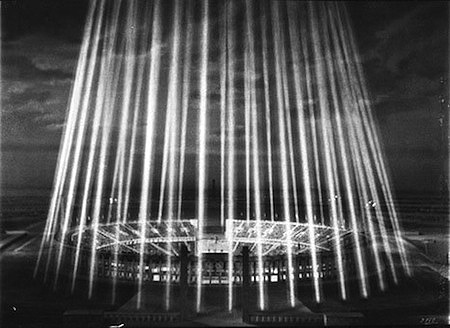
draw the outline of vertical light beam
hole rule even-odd
[[[311,192],[312,187],[311,184],[309,162],[309,156],[306,142],[307,140],[303,101],[303,96],[304,92],[301,81],[301,75],[302,71],[300,65],[299,55],[301,52],[297,26],[295,25],[296,19],[295,15],[297,8],[293,2],[288,2],[288,10],[289,31],[291,47],[291,56],[293,67],[296,101],[296,108],[298,119],[298,128],[301,154],[302,176],[307,218],[310,247],[314,291],[315,299],[318,304],[321,300],[317,257],[317,252],[315,242],[315,233],[313,207]]]
[[[82,106],[80,110],[80,115],[78,123],[78,132],[76,137],[75,146],[72,162],[72,169],[70,173],[69,187],[67,193],[67,198],[60,236],[60,243],[57,257],[56,274],[54,281],[54,288],[56,288],[63,254],[66,235],[68,229],[71,222],[72,212],[72,207],[74,202],[78,180],[79,171],[81,163],[81,153],[84,142],[85,133],[87,126],[87,121],[89,109],[89,101],[91,97],[92,86],[94,77],[94,72],[97,65],[96,57],[100,38],[100,31],[102,24],[102,16],[99,18],[96,26],[94,43],[92,51],[92,57],[89,64],[87,79],[84,91]],[[102,12],[104,7],[104,1],[102,1],[100,5],[100,12]]]
[[[94,197],[94,201],[91,227],[93,235],[91,245],[89,276],[88,297],[91,298],[93,293],[94,277],[96,270],[97,248],[98,232],[101,214],[103,197],[105,184],[105,177],[107,169],[107,162],[109,155],[110,138],[112,121],[114,116],[112,111],[106,109],[113,108],[116,104],[116,98],[112,95],[115,95],[117,90],[122,62],[115,59],[113,55],[117,35],[116,31],[121,1],[116,1],[113,6],[113,12],[111,20],[111,28],[109,36],[111,39],[111,48],[108,49],[110,61],[108,65],[108,71],[111,71],[111,80],[105,83],[109,86],[106,91],[106,101],[103,102],[104,117],[102,134],[99,157],[98,161],[96,187]]]
[[[134,96],[134,110],[131,135],[130,147],[128,155],[127,171],[125,191],[124,202],[122,216],[122,222],[125,222],[127,217],[130,199],[130,192],[133,170],[135,161],[136,141],[142,100],[143,78],[146,62],[147,62],[146,57],[138,58],[138,64],[136,81],[136,88]],[[144,31],[141,35],[139,42],[140,45],[139,52],[143,53],[147,50],[149,30],[150,30],[150,24],[146,18],[144,25]]]
[[[200,86],[200,94],[199,131],[199,143],[198,166],[198,240],[202,242],[204,230],[205,213],[206,209],[205,202],[206,172],[206,163],[207,129],[208,83],[207,79],[208,65],[208,48],[209,26],[208,12],[209,10],[209,0],[202,1],[201,53]],[[197,254],[198,261],[197,266],[197,302],[196,309],[199,313],[201,309],[201,288],[203,272],[203,258],[201,250]]]
[[[323,59],[323,55],[321,49],[321,41],[319,38],[319,29],[317,21],[317,17],[315,11],[315,4],[308,2],[308,11],[310,15],[310,22],[312,33],[312,39],[317,87],[319,101],[321,125],[323,137],[326,173],[326,177],[331,208],[331,217],[334,234],[335,252],[341,298],[345,300],[347,297],[345,282],[345,277],[339,228],[337,207],[334,198],[336,194],[335,189],[332,165],[330,138],[329,133],[331,131],[329,113],[328,93],[324,74]]]
[[[262,242],[261,222],[262,218],[261,211],[261,197],[260,174],[259,169],[260,165],[259,160],[259,147],[258,124],[258,119],[256,95],[255,51],[254,29],[253,8],[253,0],[246,0],[246,16],[248,44],[248,72],[247,70],[249,80],[248,82],[250,94],[251,125],[251,129],[253,176],[253,196],[255,212],[257,239],[257,255],[258,277],[258,284],[259,306],[260,310],[264,310],[265,306],[264,299],[264,278],[263,265]]]
[[[94,115],[88,159],[86,167],[85,181],[82,199],[81,202],[81,213],[79,217],[78,233],[74,263],[72,278],[72,283],[71,290],[74,291],[75,283],[78,270],[79,260],[81,249],[81,245],[88,212],[89,197],[91,193],[93,179],[94,161],[97,149],[98,137],[100,131],[103,106],[104,106],[105,96],[106,81],[111,79],[111,74],[107,71],[110,60],[112,44],[109,43],[110,39],[104,37],[104,42],[100,67],[100,76],[107,76],[107,77],[100,79],[94,105]]]
[[[142,298],[142,289],[144,269],[144,260],[147,219],[149,215],[149,204],[151,199],[150,195],[151,191],[150,182],[152,170],[152,157],[154,142],[154,125],[157,108],[157,104],[159,80],[160,69],[161,35],[160,23],[161,18],[160,10],[161,4],[160,0],[155,0],[153,11],[153,18],[150,67],[147,98],[146,121],[144,147],[142,186],[141,191],[139,215],[140,237],[140,246],[139,255],[140,255],[139,266],[137,308],[140,309]]]
[[[364,110],[363,105],[367,99],[362,93],[360,84],[356,82],[350,84],[352,92],[353,102],[357,108],[354,112],[355,128],[361,152],[361,158],[364,164],[363,168],[366,172],[367,176],[367,180],[372,197],[376,204],[380,204],[378,194],[373,166],[370,160],[370,152],[378,146],[374,144],[375,136],[366,134],[364,130],[370,129],[367,122],[364,122]],[[397,283],[398,279],[393,260],[391,248],[383,216],[379,205],[375,207],[375,216],[377,220],[385,251],[389,266],[394,282]],[[349,79],[353,81],[358,81],[358,77],[353,62],[359,60],[350,54],[355,50],[349,48],[348,42],[342,42],[345,61],[348,65],[348,69]],[[338,6],[335,11],[338,25],[342,26],[342,20]],[[342,33],[341,39],[346,41],[350,38],[344,34],[344,28],[342,27],[338,30]],[[379,170],[376,158],[375,163],[376,170]],[[381,181],[382,187],[385,183]],[[370,148],[366,145],[369,143]],[[392,219],[391,215],[388,216]]]
[[[245,143],[245,190],[246,212],[246,221],[248,225],[250,223],[251,211],[251,195],[250,191],[251,185],[251,177],[250,168],[251,170],[250,153],[250,116],[251,112],[250,103],[250,98],[248,64],[248,41],[245,37],[244,44],[244,100],[244,129],[245,133],[244,137]]]
[[[283,94],[283,90],[281,73],[280,50],[281,46],[279,42],[281,33],[280,27],[279,6],[279,2],[274,2],[272,5],[272,9],[271,14],[273,39],[274,43],[275,63],[277,110],[278,112],[278,128],[280,143],[280,149],[281,165],[280,169],[282,178],[282,187],[283,209],[285,219],[286,235],[287,274],[288,278],[288,297],[290,306],[294,308],[295,304],[294,274],[292,248],[290,199],[289,193],[288,170],[288,161],[286,147],[286,131]]]
[[[260,16],[262,48],[262,54],[264,89],[265,118],[266,124],[266,138],[267,156],[268,170],[269,192],[270,218],[272,222],[275,216],[274,205],[273,178],[272,153],[272,137],[271,108],[270,102],[269,83],[268,56],[267,33],[267,25],[266,21],[267,17],[266,8],[264,2],[260,2],[262,14]]]
[[[228,58],[227,62],[228,82],[228,87],[227,91],[228,97],[228,110],[227,130],[228,134],[227,139],[228,143],[227,180],[227,219],[226,230],[228,249],[228,309],[231,313],[233,306],[233,281],[234,277],[233,273],[234,269],[233,256],[233,224],[235,208],[235,133],[235,115],[234,111],[235,99],[235,94],[234,90],[235,86],[235,45],[233,25],[234,21],[233,16],[234,13],[233,0],[225,2],[228,6],[227,11],[227,54]]]
[[[177,219],[181,221],[182,199],[183,187],[185,163],[186,144],[187,120],[189,109],[190,83],[190,73],[192,62],[192,53],[193,31],[193,1],[189,0],[186,7],[187,12],[186,16],[187,22],[185,48],[183,63],[183,83],[181,113],[181,125],[180,146],[180,150],[178,186],[178,202]]]
[[[387,206],[388,206],[389,217],[394,233],[395,242],[400,254],[401,263],[407,275],[411,276],[411,272],[406,251],[405,249],[398,218],[397,213],[394,207],[392,192],[390,187],[390,183],[386,168],[386,165],[383,160],[383,153],[376,129],[375,120],[373,116],[371,105],[369,100],[367,88],[355,42],[347,12],[344,7],[342,9],[346,30],[349,36],[352,55],[353,54],[351,63],[355,66],[357,80],[362,94],[362,99],[366,100],[362,103],[368,108],[361,112],[364,124],[367,128],[370,137],[369,140],[371,143],[371,148],[374,157],[378,175],[381,180],[381,185]],[[338,15],[340,15],[340,11],[338,11]]]
[[[115,303],[118,272],[118,262],[120,235],[120,223],[125,219],[121,217],[122,214],[124,186],[125,160],[129,126],[129,122],[132,93],[132,86],[134,83],[136,60],[136,27],[137,5],[136,0],[132,0],[127,3],[127,11],[126,26],[129,31],[125,41],[124,72],[123,88],[121,114],[118,143],[117,148],[116,161],[115,165],[119,168],[118,181],[118,192],[116,214],[116,223],[115,236],[116,242],[114,250],[115,273],[113,277],[112,299],[112,303]]]
[[[328,21],[326,14],[329,13],[329,7],[321,11],[324,13],[321,17],[323,29],[325,50],[325,55],[328,72],[328,77],[330,82],[332,99],[334,108],[337,131],[337,136],[339,151],[341,156],[341,160],[345,186],[346,195],[349,211],[353,239],[355,243],[355,254],[361,295],[365,298],[368,296],[366,270],[364,266],[363,257],[360,243],[359,232],[356,216],[353,191],[350,174],[349,159],[347,155],[347,149],[341,119],[341,112],[340,103],[338,103],[338,92],[336,88],[335,69],[333,65],[333,60],[329,38]]]
[[[384,291],[385,285],[381,264],[381,260],[378,247],[378,243],[373,224],[371,209],[366,203],[369,198],[366,179],[364,175],[363,162],[361,157],[360,144],[363,140],[359,140],[356,134],[356,124],[358,124],[353,117],[356,116],[351,112],[358,110],[352,96],[351,79],[348,71],[343,63],[345,62],[343,56],[344,50],[340,47],[345,41],[338,33],[341,27],[334,25],[337,23],[332,20],[332,24],[330,28],[332,35],[333,47],[335,51],[337,65],[338,81],[343,98],[343,106],[345,121],[349,122],[347,131],[349,142],[349,147],[352,157],[353,163],[353,167],[356,177],[355,181],[357,186],[361,205],[361,214],[365,213],[372,251],[374,258],[379,288]],[[330,18],[333,18],[335,12],[328,8]]]
[[[223,228],[225,224],[225,165],[226,127],[226,117],[227,101],[226,92],[227,70],[226,68],[227,64],[227,55],[226,51],[227,46],[226,41],[227,23],[226,10],[224,10],[220,20],[220,53],[221,51],[220,60],[220,223]]]
[[[74,84],[72,89],[66,122],[63,133],[63,137],[60,146],[57,164],[49,210],[44,230],[34,271],[34,277],[36,277],[42,257],[44,245],[49,239],[51,235],[51,228],[55,219],[62,191],[67,169],[67,161],[73,140],[73,133],[74,131],[82,87],[85,77],[86,68],[92,36],[92,30],[94,23],[94,14],[97,7],[98,1],[91,1],[89,8],[83,38],[83,40],[77,65]]]
[[[179,126],[178,114],[179,108],[179,92],[180,88],[179,83],[179,69],[180,55],[181,15],[182,5],[181,0],[175,0],[175,14],[173,19],[172,48],[170,69],[169,76],[169,85],[167,97],[167,114],[170,118],[170,137],[169,160],[169,175],[168,198],[168,208],[167,215],[168,227],[167,231],[168,235],[168,248],[167,265],[169,274],[166,283],[166,310],[170,310],[171,292],[172,268],[172,254],[173,220],[175,215],[176,173],[176,166],[177,162],[175,156],[177,152],[177,134]]]
[[[281,72],[283,95],[284,103],[285,123],[287,130],[288,163],[290,171],[291,180],[292,188],[292,194],[294,202],[294,212],[295,220],[298,224],[300,218],[299,217],[298,198],[297,181],[295,165],[295,155],[293,145],[293,137],[291,117],[291,106],[289,96],[289,92],[288,75],[286,65],[286,45],[283,31],[280,35],[280,58]],[[283,25],[282,21],[279,22],[280,26]]]
[[[324,219],[322,195],[321,176],[321,172],[319,159],[318,142],[318,137],[316,123],[316,115],[313,100],[315,96],[313,90],[311,67],[311,63],[307,37],[308,33],[307,28],[308,22],[304,19],[300,19],[300,41],[302,45],[302,54],[305,64],[306,99],[310,123],[309,127],[311,132],[313,159],[315,180],[315,186],[317,189],[317,197],[321,224],[325,224]]]

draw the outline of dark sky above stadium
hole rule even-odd
[[[441,158],[440,94],[445,95],[447,86],[440,83],[441,77],[447,77],[448,39],[448,6],[447,2],[429,1],[400,2],[390,1],[351,1],[348,5],[374,106],[395,189],[401,191],[438,192],[444,165]],[[16,0],[2,2],[2,116],[1,137],[3,174],[2,187],[5,195],[9,195],[42,189],[48,192],[52,184],[58,149],[82,34],[88,1],[82,0]]]

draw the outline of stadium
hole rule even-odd
[[[411,275],[401,230],[375,124],[359,64],[358,54],[352,42],[342,43],[353,38],[345,8],[335,3],[296,3],[224,2],[213,12],[205,2],[172,2],[166,6],[158,1],[137,3],[122,6],[100,1],[90,8],[74,91],[61,146],[47,219],[34,274],[43,270],[45,279],[54,273],[54,287],[65,271],[70,276],[72,293],[79,278],[88,281],[88,298],[92,298],[97,281],[112,282],[113,303],[117,282],[135,283],[137,287],[135,306],[137,310],[154,294],[143,294],[146,284],[164,284],[165,311],[173,306],[171,291],[178,286],[193,286],[197,314],[201,312],[209,292],[203,293],[203,285],[225,286],[228,312],[237,307],[235,285],[253,284],[257,292],[253,299],[263,311],[271,297],[265,294],[266,284],[285,284],[291,309],[296,305],[296,283],[303,282],[313,289],[314,300],[318,305],[324,298],[321,281],[334,283],[340,299],[347,300],[355,288],[357,297],[367,298],[373,290],[385,291],[391,281],[397,284],[404,274]],[[170,57],[158,46],[163,35],[170,35]],[[144,27],[130,31],[131,37],[115,39],[116,32],[128,29],[129,24]],[[208,53],[208,43],[218,37],[221,51]],[[163,23],[161,12],[174,17],[171,30]],[[210,20],[219,18],[222,24],[213,29]],[[209,72],[216,72],[217,84],[208,78]],[[195,27],[197,18],[201,20],[202,34]],[[188,24],[185,32],[181,27],[184,21]],[[169,70],[160,72],[162,64]],[[200,18],[193,15],[199,8]],[[265,13],[255,20],[257,12]],[[192,42],[200,34],[199,43]],[[242,81],[233,77],[242,75]]]
[[[195,285],[197,280],[196,271],[199,251],[203,256],[203,264],[202,285],[228,285],[228,257],[227,231],[232,231],[234,261],[233,270],[233,284],[242,284],[242,247],[247,246],[250,252],[250,279],[253,284],[259,280],[256,249],[257,242],[255,221],[235,220],[227,222],[224,234],[219,227],[210,227],[203,239],[199,240],[197,230],[198,219],[174,221],[170,235],[167,222],[147,221],[147,234],[145,240],[145,267],[143,280],[147,283],[166,283],[169,278],[177,284],[180,278],[180,253],[181,245],[186,245],[188,252],[188,284]],[[96,278],[110,279],[114,277],[123,282],[137,282],[139,275],[139,262],[141,243],[139,232],[139,222],[133,222],[104,224],[98,227],[98,236],[95,248],[97,256]],[[261,229],[263,233],[261,240],[264,259],[263,274],[265,283],[285,283],[287,278],[286,253],[286,223],[282,221],[263,221]],[[312,268],[307,224],[291,222],[291,239],[295,256],[295,268],[298,282],[309,282],[312,277]],[[336,238],[332,228],[324,225],[315,225],[315,246],[318,251],[319,258],[318,275],[322,281],[336,281],[337,273],[333,251],[333,239]],[[353,243],[351,237],[351,230],[342,227],[338,233],[344,248],[344,257],[347,279],[356,278]],[[83,231],[82,256],[80,263],[80,276],[87,276],[90,254],[94,238],[92,228],[88,227]],[[75,227],[71,232],[65,247],[69,253],[67,258],[73,258],[75,247],[80,231]],[[166,263],[169,254],[173,259],[170,270]],[[366,242],[363,233],[361,237],[365,250]]]

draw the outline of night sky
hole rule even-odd
[[[448,35],[448,2],[421,1],[411,2],[354,1],[347,3],[359,46],[379,128],[396,191],[434,193],[439,192],[440,176],[445,167],[441,159],[440,94],[446,95],[446,85],[440,84],[440,77],[447,77]],[[63,124],[81,40],[87,7],[87,2],[83,0],[27,1],[2,1],[2,132],[3,172],[2,187],[5,195],[26,194],[49,194],[52,183]]]

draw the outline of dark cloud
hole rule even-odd
[[[56,63],[48,64],[49,67],[44,69],[38,67],[31,59],[24,56],[8,55],[8,49],[4,49],[5,54],[2,58],[2,64],[5,69],[3,69],[3,77],[5,80],[14,79],[18,79],[18,78],[30,81],[37,81],[44,82],[51,80],[61,80],[68,79],[72,78],[72,74],[59,69],[53,69],[50,67],[58,64]]]
[[[25,89],[23,92],[19,93],[13,93],[8,97],[7,101],[7,105],[8,105],[14,108],[20,107],[30,102],[30,101],[34,101],[44,103],[48,100],[51,94],[49,91],[37,92],[30,88],[31,89]]]
[[[445,169],[441,159],[442,129],[439,123],[441,108],[438,95],[446,94],[445,86],[440,83],[440,76],[447,76],[448,44],[448,3],[441,1],[394,1],[390,2],[382,1],[355,1],[348,4],[352,16],[354,29],[362,55],[364,68],[379,125],[379,129],[387,155],[386,159],[392,170],[394,186],[397,190],[425,190],[436,193],[439,189],[439,177]]]
[[[57,153],[58,151],[58,145],[45,143],[25,143],[27,144],[19,143],[10,143],[2,146],[2,151],[5,152],[20,152],[24,153],[31,152],[37,152],[41,153],[44,152]]]
[[[438,122],[440,111],[438,97],[443,91],[438,79],[446,73],[448,38],[447,3],[440,1],[391,2],[373,1],[352,1],[348,5],[358,46],[361,51],[363,64],[381,135],[396,186],[420,189],[433,190],[438,173],[437,156],[440,139],[440,128]],[[32,170],[39,172],[35,167],[45,167],[46,181],[51,181],[53,172],[46,168],[54,166],[79,51],[88,1],[84,0],[47,0],[43,1],[23,0],[7,2],[3,7],[2,33],[3,105],[2,148],[9,156],[4,168],[10,184],[37,184],[45,178],[33,178]],[[218,112],[220,91],[219,80],[215,78],[219,69],[220,42],[213,42],[210,51],[210,96],[209,106],[212,112]],[[190,112],[195,116],[198,111],[198,82],[199,38],[195,38],[193,45],[194,57]],[[166,41],[171,33],[171,17],[167,15],[164,19],[162,75],[168,75],[169,47]],[[196,154],[196,128],[193,124],[188,131],[189,142],[187,152],[192,155]],[[216,146],[220,141],[216,120],[210,130],[211,142]],[[241,36],[244,32],[242,26],[244,9],[239,6],[236,32]],[[244,93],[240,90],[236,95],[237,110],[242,113]],[[195,30],[199,31],[201,11],[198,3],[195,9]],[[236,85],[243,90],[243,72],[236,75]],[[217,32],[220,20],[212,20],[211,33]],[[243,129],[240,125],[237,132],[238,143],[243,139]],[[419,184],[410,183],[417,175],[423,176]],[[222,8],[219,4],[211,7],[216,15]],[[160,92],[162,98],[167,99],[167,89],[163,88]],[[262,85],[259,76],[257,81],[258,91],[261,95]],[[237,63],[237,67],[243,68],[242,57]],[[236,51],[242,51],[242,44],[236,44]],[[148,48],[140,55],[148,55]],[[29,161],[35,161],[35,166],[29,165]],[[47,154],[38,159],[41,152]],[[162,133],[157,141],[162,142]]]
[[[54,132],[62,126],[67,103],[74,74],[74,69],[79,50],[78,46],[70,42],[64,42],[44,34],[33,32],[3,43],[2,64],[3,69],[2,98],[4,121],[8,123],[7,127],[2,130],[2,143],[7,144],[18,139],[28,139],[32,140],[37,137],[44,140],[54,140]]]

